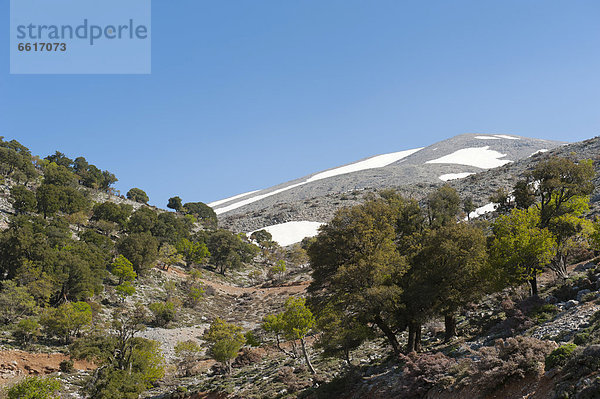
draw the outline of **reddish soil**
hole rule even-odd
[[[30,353],[22,351],[0,351],[0,385],[3,385],[27,375],[43,375],[53,373],[60,370],[59,364],[65,360],[69,360],[69,356],[59,353],[44,354],[40,353]],[[75,361],[74,364],[75,369],[82,370],[92,370],[96,367],[93,363],[85,361]]]
[[[520,399],[524,398],[531,399],[545,399],[553,397],[553,393],[554,383],[552,379],[541,374],[537,376],[531,376],[524,379],[511,382],[493,394],[486,397],[485,399]]]

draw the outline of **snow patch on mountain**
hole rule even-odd
[[[385,167],[406,157],[413,154],[422,149],[422,148],[408,150],[385,154],[376,156],[351,164],[319,173],[306,180],[307,183],[331,177],[363,170]]]
[[[506,164],[512,162],[511,160],[505,160],[499,159],[507,155],[494,150],[490,150],[489,146],[483,147],[474,147],[461,149],[442,157],[425,162],[431,164],[443,163],[450,164],[458,164],[472,166],[484,169],[495,168]]]
[[[473,138],[481,140],[500,140],[500,138],[499,137],[491,136],[476,136]]]
[[[253,191],[252,191],[240,194],[230,197],[220,200],[208,203],[207,205],[211,207],[214,207],[227,202],[241,198],[248,195],[253,194],[261,190],[255,190]]]
[[[224,207],[215,209],[215,213],[218,215],[238,208],[246,205],[263,199],[276,194],[289,190],[302,185],[306,184],[306,182],[303,182],[295,184],[286,187],[263,194],[246,199],[232,204]]]
[[[490,203],[478,208],[469,214],[470,219],[476,218],[487,213],[489,213],[495,211],[498,205],[494,203]]]
[[[318,229],[325,223],[308,221],[293,221],[265,227],[258,230],[265,230],[271,234],[275,242],[282,246],[286,246],[301,242],[304,238],[316,236],[318,233]],[[253,232],[249,232],[248,236]]]
[[[464,178],[475,173],[470,172],[461,172],[459,173],[454,173],[446,174],[439,176],[439,179],[443,181],[447,181],[452,180]]]
[[[520,140],[520,138],[513,136],[498,134],[494,134],[496,135],[484,135],[474,136],[475,139],[484,140],[498,140],[502,139],[515,140]]]
[[[542,153],[548,152],[550,150],[546,149],[541,149],[531,154],[530,156],[532,156]]]
[[[301,182],[259,195],[248,198],[223,207],[218,207],[218,205],[228,202],[237,198],[243,197],[254,192],[243,194],[223,200],[216,201],[208,205],[212,207],[217,206],[214,210],[217,215],[227,212],[280,193],[308,183],[344,174],[356,172],[363,170],[379,168],[389,165],[417,152],[423,148],[417,148],[403,151],[385,154],[372,157],[364,160],[316,174]]]

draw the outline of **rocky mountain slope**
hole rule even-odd
[[[335,210],[342,206],[352,205],[361,198],[365,191],[394,187],[403,187],[410,192],[421,193],[423,186],[433,186],[462,179],[489,169],[501,167],[548,151],[565,144],[560,142],[509,135],[463,134],[425,147],[376,156],[337,168],[314,174],[269,188],[239,195],[209,204],[219,216],[221,224],[238,231],[248,232],[262,228],[290,222],[312,222],[312,225],[289,224],[278,230],[286,230],[274,236],[287,243],[315,231],[319,224],[328,221]]]
[[[106,274],[99,282],[101,289],[86,299],[95,309],[93,326],[87,326],[71,340],[95,343],[96,334],[110,335],[109,322],[122,308],[132,312],[140,305],[149,314],[136,338],[156,341],[164,362],[165,375],[139,397],[159,399],[233,398],[484,398],[596,398],[600,389],[600,267],[591,248],[574,256],[566,281],[547,271],[539,277],[540,296],[531,299],[526,286],[512,287],[491,294],[461,309],[457,317],[459,336],[446,343],[442,318],[432,318],[423,325],[423,351],[420,355],[394,355],[379,332],[351,353],[349,361],[327,357],[316,343],[320,333],[316,328],[306,339],[317,375],[311,373],[302,357],[295,354],[296,342],[285,339],[280,349],[275,338],[260,327],[265,316],[281,312],[288,297],[305,297],[311,277],[305,251],[296,246],[286,248],[264,247],[251,260],[221,276],[210,258],[201,264],[184,261],[165,267],[165,260],[155,260],[133,281],[135,291],[127,297],[119,295],[116,277],[108,274],[110,263],[121,248],[119,243],[146,220],[139,217],[148,213],[172,227],[186,215],[164,212],[89,188],[79,187],[90,201],[84,220],[75,225],[70,215],[57,214],[45,220],[33,210],[29,216],[40,225],[53,224],[36,237],[63,238],[71,246],[89,244],[78,236],[88,231],[107,245]],[[46,324],[30,343],[19,340],[17,321],[0,327],[0,390],[30,375],[52,375],[62,382],[62,398],[85,398],[82,389],[98,369],[99,363],[77,361],[76,350],[55,337]],[[472,196],[477,206],[488,206],[489,195],[499,187],[510,188],[518,178],[548,154],[593,159],[599,173],[600,137],[508,162],[503,152],[481,147],[457,149],[461,162],[506,164],[449,182],[463,197]],[[312,227],[304,222],[328,220],[336,209],[361,202],[370,192],[391,186],[382,185],[349,192],[334,192],[227,217],[223,220],[241,226],[240,231],[250,231],[261,223],[298,222],[291,225],[304,234]],[[238,353],[230,374],[205,352],[203,333],[218,317],[235,324],[254,339]],[[370,167],[404,156],[399,165],[411,160],[415,170],[440,167],[477,168],[473,166],[431,163],[452,153],[440,153],[438,158],[429,157],[440,149],[390,155],[365,164]],[[100,210],[93,204],[105,202],[130,205],[132,214],[124,225],[102,223]],[[404,194],[420,199],[444,182],[433,168],[429,179],[395,187]],[[0,187],[1,209],[7,216],[14,213],[12,189],[18,185],[11,181]],[[295,187],[351,177],[353,173],[380,173],[379,169],[356,169],[347,176],[329,172],[322,178]],[[183,341],[203,345],[191,360],[176,352],[175,346]],[[172,319],[162,323],[155,304],[173,304]],[[547,361],[558,347],[573,351],[554,365]],[[149,232],[166,241],[177,231],[152,228]],[[592,210],[598,212],[600,173],[594,180],[596,191],[592,197]],[[28,315],[32,321],[55,308],[50,303]],[[273,274],[272,267],[279,258],[288,265],[283,274]],[[28,185],[28,190],[39,190],[47,177],[43,174]],[[192,287],[202,289],[201,301],[191,301]],[[516,142],[520,140],[470,137],[470,140]],[[190,225],[184,233],[194,240],[198,229]],[[407,331],[397,331],[400,342],[408,342]],[[223,232],[205,230],[205,239]],[[25,238],[29,230],[15,228]],[[66,353],[74,355],[71,367]]]

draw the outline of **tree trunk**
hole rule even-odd
[[[293,358],[297,358],[298,356],[297,352],[296,341],[294,340],[292,340],[291,343],[292,348]]]
[[[385,335],[388,341],[392,347],[395,354],[398,355],[400,354],[400,346],[395,335],[388,325],[382,320],[380,316],[376,316],[374,320],[375,323]]]
[[[421,325],[420,323],[415,323],[415,343],[414,348],[416,352],[421,352],[422,348],[421,341],[422,332]]]
[[[413,352],[417,352],[421,351],[421,324],[417,322],[410,322],[409,325],[408,339],[407,348],[407,353]]]
[[[456,319],[454,314],[450,313],[449,313],[444,316],[445,325],[445,341],[447,342],[457,335],[456,326]]]
[[[408,332],[408,338],[406,352],[410,353],[414,351],[415,341],[415,332],[413,322],[409,323]]]
[[[555,272],[558,277],[564,280],[568,279],[568,274],[566,264],[566,256],[561,254],[558,254],[552,261],[550,265],[550,268]]]
[[[276,334],[276,345],[279,350],[285,353],[285,351],[281,346],[280,341],[279,334]]]
[[[532,296],[536,296],[538,295],[537,276],[533,276],[529,281],[531,289],[530,291],[531,295]]]
[[[353,366],[350,357],[350,351],[348,349],[344,348],[344,356],[348,366],[351,367]]]
[[[310,359],[307,352],[304,338],[300,338],[302,350],[305,358],[305,359],[307,366],[312,374],[316,374],[316,372],[310,361]]]

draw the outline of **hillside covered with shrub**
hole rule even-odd
[[[536,157],[509,190],[499,189],[491,199],[496,209],[489,219],[468,218],[474,207],[472,199],[448,185],[441,185],[418,201],[391,189],[365,193],[354,206],[339,209],[317,236],[290,247],[280,248],[263,229],[246,236],[220,228],[214,210],[200,202],[185,203],[175,195],[168,202],[169,211],[147,205],[149,198],[141,188],[131,188],[124,197],[113,188],[118,177],[91,164],[82,157],[72,159],[59,152],[40,159],[17,141],[0,141],[1,209],[6,224],[0,234],[0,381],[8,398],[151,398],[347,398],[518,398],[595,398],[600,394],[600,271],[595,257],[600,249],[600,223],[590,216],[590,199],[596,190],[594,161],[573,155]],[[42,353],[50,359],[43,368],[35,356]]]

